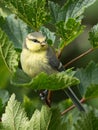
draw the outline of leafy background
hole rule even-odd
[[[82,1],[83,7],[89,5],[94,2],[96,3],[86,9],[82,24],[87,26],[83,34],[81,34],[78,38],[73,41],[73,39],[79,35],[83,31],[84,27],[80,25],[82,16],[81,13],[83,11],[81,7],[77,8],[81,11],[79,13],[76,8],[74,11],[74,3],[71,7],[70,5],[74,0],[69,1],[69,7],[67,7],[67,11],[63,12],[61,8],[56,4],[50,2],[50,7],[56,10],[52,11],[56,17],[52,17],[51,25],[44,23],[49,20],[49,15],[44,10],[44,0],[39,1],[40,4],[34,6],[39,6],[39,9],[41,9],[41,16],[46,19],[41,19],[33,14],[33,19],[30,18],[31,9],[33,13],[37,11],[40,12],[35,8],[32,9],[26,0],[23,1],[28,8],[25,13],[20,0],[18,1],[8,0],[1,1],[0,8],[0,15],[4,17],[0,17],[0,26],[2,30],[0,30],[0,41],[4,41],[0,45],[0,89],[1,87],[0,94],[0,113],[2,122],[0,125],[0,130],[11,130],[18,129],[22,130],[23,129],[29,130],[33,129],[44,130],[48,129],[51,130],[57,129],[55,130],[77,130],[81,129],[86,130],[88,129],[93,130],[98,129],[98,124],[97,126],[98,118],[98,102],[97,104],[98,96],[98,79],[97,81],[98,73],[98,66],[97,49],[92,53],[79,60],[73,64],[67,67],[74,67],[76,73],[70,69],[64,72],[66,74],[51,75],[50,77],[43,73],[30,82],[30,78],[29,78],[20,70],[16,71],[15,75],[13,75],[14,70],[15,71],[18,64],[20,52],[21,52],[22,42],[27,33],[32,31],[32,29],[37,30],[43,25],[39,24],[42,23],[51,29],[52,28],[53,30],[57,29],[57,33],[58,35],[62,34],[62,41],[58,47],[54,44],[57,49],[63,48],[63,45],[65,45],[64,41],[66,41],[66,46],[61,56],[60,60],[65,64],[73,58],[92,47],[96,48],[98,41],[97,35],[98,36],[97,32],[98,25],[91,28],[94,25],[98,23],[97,12],[98,0],[94,1],[90,0],[86,0]],[[65,100],[66,96],[62,91],[57,91],[53,93],[52,102],[52,110],[46,106],[41,105],[45,103],[39,100],[39,91],[33,90],[38,84],[40,81],[40,88],[49,88],[50,85],[44,86],[40,79],[41,77],[45,79],[44,85],[48,79],[49,84],[51,79],[56,82],[52,89],[60,90],[64,83],[66,83],[66,88],[70,85],[76,85],[73,88],[80,99],[83,97],[84,106],[86,110],[86,113],[79,112],[76,108],[67,112],[64,116],[62,112],[68,108],[73,104],[69,98]],[[48,43],[53,45],[54,41],[56,40],[54,33],[52,33],[47,29],[45,27],[41,27],[43,33],[47,34]],[[61,19],[66,20],[71,14],[71,17],[66,24],[67,28],[63,28],[64,24],[64,21],[59,21]],[[61,17],[61,14],[66,12],[67,18]],[[66,1],[54,1],[62,5]],[[11,10],[20,17],[20,19],[14,14],[9,15],[11,12]],[[56,22],[54,21],[58,21],[55,29],[52,24]],[[70,37],[67,37],[64,33],[65,30]],[[81,4],[81,0],[80,3],[76,0],[76,3]],[[13,92],[15,95],[10,96]],[[14,7],[18,7],[16,11]],[[9,7],[9,2],[12,4]],[[37,24],[36,21],[41,21]],[[31,25],[32,21],[35,23]],[[71,19],[75,17],[75,20]],[[12,60],[6,60],[10,58]],[[5,110],[5,108],[7,102],[7,106]],[[89,30],[91,32],[88,34]],[[11,41],[7,38],[9,37]],[[80,79],[80,84],[78,83]],[[9,40],[9,47],[8,44],[7,46]],[[58,12],[59,14],[57,18]],[[61,79],[65,78],[65,80]],[[23,21],[19,20],[22,19]],[[33,88],[32,83],[34,86]],[[4,32],[1,31],[4,30]],[[14,61],[12,62],[8,61]],[[21,74],[22,75],[16,75]]]

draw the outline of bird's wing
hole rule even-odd
[[[51,47],[47,48],[49,49],[47,52],[47,57],[49,61],[49,63],[51,66],[53,68],[59,71],[60,71],[60,72],[65,70],[61,63],[56,56],[55,53]],[[85,111],[84,107],[82,105],[77,97],[73,91],[69,86],[66,90],[64,90],[67,95],[67,96],[71,98],[73,102],[80,111]]]
[[[49,47],[47,52],[47,56],[49,63],[53,69],[55,69],[59,71],[60,71],[60,72],[65,70],[62,64],[58,59],[56,56],[55,52],[54,52],[53,48]]]

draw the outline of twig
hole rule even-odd
[[[72,106],[65,110],[61,113],[62,116],[74,108],[75,108],[75,105],[72,105]],[[80,104],[81,103],[85,102],[85,98],[83,98],[80,100]]]
[[[46,99],[49,107],[51,107],[51,103],[52,91],[50,90],[49,89],[48,94],[47,99]]]
[[[90,48],[90,49],[83,53],[77,57],[73,59],[64,65],[65,68],[74,62],[88,54],[93,51],[94,51],[94,48]]]

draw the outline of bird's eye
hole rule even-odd
[[[40,42],[36,39],[32,39],[33,42],[38,43]]]

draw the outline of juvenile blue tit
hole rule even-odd
[[[31,77],[33,77],[40,73],[41,72],[45,72],[49,74],[59,72],[57,71],[62,71],[64,69],[62,65],[57,58],[54,51],[53,50],[50,46],[49,47],[46,41],[46,37],[42,35],[43,34],[39,32],[35,32],[33,33],[28,34],[25,41],[23,45],[23,49],[21,55],[21,63],[23,71]]]
[[[46,72],[48,74],[57,73],[59,71],[64,71],[64,69],[61,63],[56,56],[56,55],[53,49],[48,45],[46,41],[46,37],[40,32],[34,32],[29,34],[28,34],[23,45],[23,48],[21,54],[21,58],[20,58],[23,71],[28,75],[31,77],[33,77],[37,75],[41,72]],[[70,97],[79,110],[84,111],[84,109],[74,93],[71,89],[70,86],[69,88],[65,90],[67,95]]]

